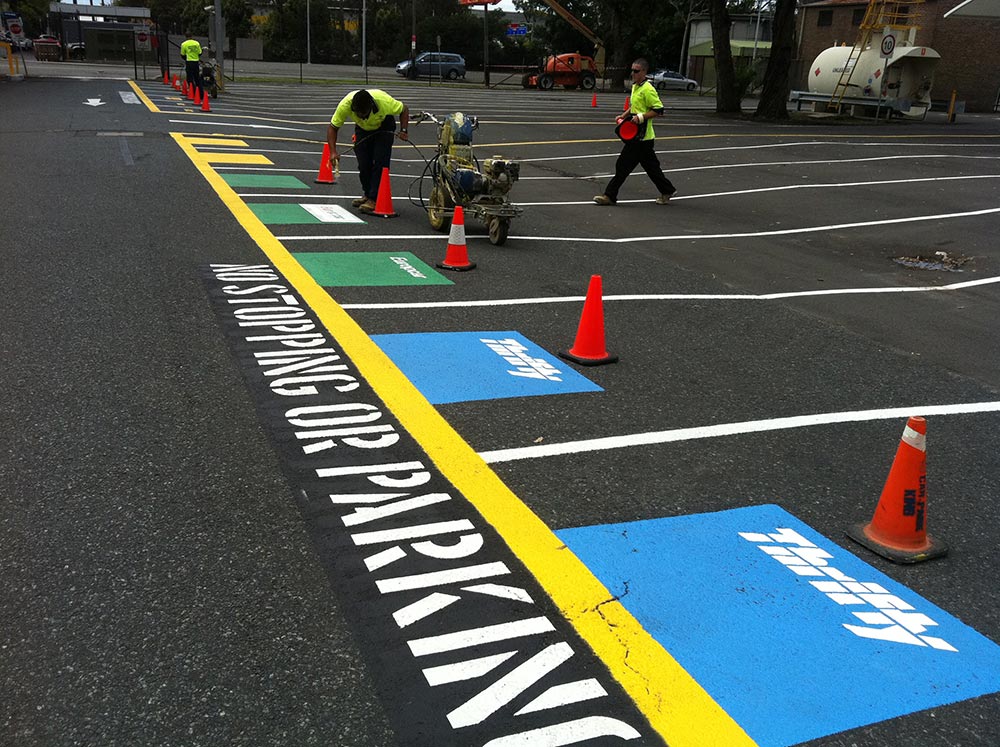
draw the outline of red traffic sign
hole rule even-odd
[[[881,56],[886,58],[891,57],[895,47],[896,40],[894,35],[887,33],[883,35],[880,46]]]
[[[13,35],[17,35],[21,34],[22,30],[21,26],[17,23],[9,23],[9,29]]]

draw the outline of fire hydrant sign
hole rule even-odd
[[[555,532],[678,663],[688,671],[760,747],[784,747],[907,714],[1000,691],[1000,647],[948,613],[872,567],[776,505],[762,505],[713,513],[562,530]]]

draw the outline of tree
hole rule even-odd
[[[755,113],[757,117],[776,119],[788,119],[787,103],[790,89],[789,73],[794,47],[794,21],[796,0],[777,0],[772,23],[772,47],[764,77],[762,93]]]
[[[737,90],[736,77],[730,42],[731,21],[727,6],[726,0],[709,0],[709,6],[717,80],[716,91],[716,112],[721,113],[741,113],[741,91]]]

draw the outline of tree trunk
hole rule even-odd
[[[716,85],[717,113],[741,113],[740,93],[736,88],[735,72],[730,41],[731,20],[726,5],[726,0],[710,0],[709,5],[717,80]]]
[[[789,72],[793,55],[794,39],[794,24],[796,0],[777,0],[773,22],[771,54],[766,68],[761,96],[755,113],[757,117],[772,119],[785,119],[789,118],[787,102],[790,90]]]

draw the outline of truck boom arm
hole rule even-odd
[[[556,0],[540,0],[552,9],[591,42],[595,45],[595,51],[594,60],[599,75],[603,76],[604,72],[605,54],[605,48],[603,40],[601,39],[583,23],[572,14]]]

